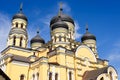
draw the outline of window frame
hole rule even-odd
[[[25,78],[24,74],[21,74],[20,76],[20,80],[24,80]]]

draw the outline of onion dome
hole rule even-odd
[[[15,19],[19,19],[17,18],[23,19],[27,21],[28,21],[26,16],[23,14],[22,9],[22,3],[20,7],[20,12],[14,15],[12,19],[12,20]]]
[[[72,18],[67,15],[63,14],[61,14],[61,19],[62,21],[71,22],[73,25],[74,23],[74,22]],[[58,21],[59,19],[59,15],[55,16],[51,19],[50,24],[51,25]]]
[[[14,15],[12,19],[19,19],[17,18],[23,19],[27,21],[28,21],[26,16],[22,13],[18,13]]]
[[[82,36],[81,41],[84,42],[82,41],[87,40],[91,39],[96,41],[96,37],[92,34],[89,32],[88,31],[88,26],[86,29],[86,33]]]
[[[39,31],[37,31],[37,35],[31,39],[30,43],[32,44],[33,43],[43,43],[44,44],[45,43],[44,39],[41,38],[39,34]]]
[[[59,15],[61,15],[61,19],[62,21],[71,22],[74,26],[74,22],[73,19],[69,16],[65,14],[62,13],[63,10],[61,6],[60,8],[59,13],[58,15],[53,17],[50,22],[50,26],[51,25],[55,23],[59,20]]]
[[[68,29],[68,25],[64,22],[61,20],[61,16],[59,16],[58,19],[59,20],[55,23],[51,25],[51,29],[53,30],[57,28],[63,28]]]

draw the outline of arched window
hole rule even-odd
[[[59,41],[63,40],[62,39],[61,35],[60,37],[59,35]]]
[[[18,27],[18,23],[16,21],[16,27]]]
[[[49,80],[52,80],[52,73],[50,71],[49,76]]]
[[[109,72],[110,76],[110,80],[113,80],[112,73],[113,72]]]
[[[69,75],[69,80],[72,80],[72,72],[70,70]]]
[[[100,80],[104,80],[103,76],[101,79],[100,77]]]
[[[21,25],[21,28],[23,28],[23,22]]]
[[[22,36],[20,39],[20,48],[22,46],[22,42],[23,38]]]
[[[25,76],[23,74],[20,76],[20,80],[24,80]]]
[[[13,45],[15,45],[16,41],[16,36],[14,36],[13,39]]]
[[[58,73],[56,73],[55,76],[55,80],[58,80]]]
[[[37,73],[37,80],[39,80],[39,73]]]
[[[56,43],[56,37],[57,39],[56,35],[54,38],[54,39]]]
[[[91,49],[92,51],[92,47],[88,47]]]
[[[64,41],[66,42],[66,37],[64,37]]]
[[[35,75],[33,73],[33,80],[35,80]]]

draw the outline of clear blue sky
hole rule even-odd
[[[40,30],[40,33],[43,38],[46,39],[46,43],[49,39],[50,41],[49,23],[50,19],[55,15],[57,15],[59,6],[58,5],[61,1],[64,3],[63,10],[64,8],[64,13],[65,13],[71,16],[75,20],[76,26],[77,36],[76,40],[79,41],[80,41],[81,35],[83,35],[85,31],[85,24],[88,23],[89,29],[90,32],[94,34],[97,38],[97,41],[98,53],[100,57],[100,58],[109,60],[110,65],[113,65],[117,70],[120,75],[120,68],[120,2],[119,0],[0,0],[0,49],[2,49],[5,47],[6,41],[10,28],[10,22],[12,18],[12,16],[18,12],[19,11],[19,7],[21,2],[23,3],[23,11],[24,13],[28,18],[29,23],[28,26],[29,40],[34,36],[36,35],[36,31],[38,28],[39,26]]]

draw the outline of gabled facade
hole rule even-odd
[[[107,60],[104,60],[100,59],[97,50],[96,41],[96,37],[88,31],[88,27],[86,27],[86,33],[82,36],[81,41],[81,42],[76,41],[74,36],[75,34],[75,27],[74,20],[69,16],[65,14],[63,14],[63,9],[61,8],[60,7],[59,14],[53,17],[50,22],[50,30],[51,38],[49,42],[45,42],[45,40],[39,36],[39,31],[37,31],[37,35],[33,38],[32,38],[30,42],[31,48],[27,48],[28,41],[27,26],[27,21],[28,21],[27,17],[23,14],[22,9],[23,8],[20,8],[20,12],[13,16],[12,21],[11,29],[8,38],[7,47],[1,52],[2,56],[0,60],[0,66],[3,71],[9,76],[11,80],[118,80],[118,76],[116,71],[113,67],[109,65]]]

